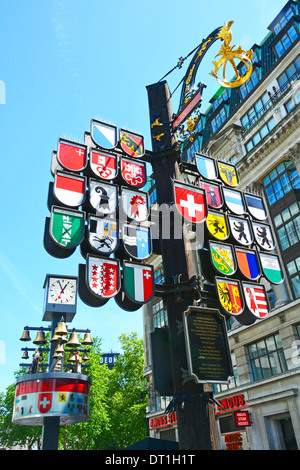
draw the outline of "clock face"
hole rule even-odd
[[[76,281],[72,279],[56,278],[50,278],[48,294],[48,303],[69,304],[75,304],[76,298]]]

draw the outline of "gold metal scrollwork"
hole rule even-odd
[[[217,38],[224,42],[220,49],[219,53],[215,57],[222,56],[218,61],[213,61],[214,68],[209,75],[215,77],[220,85],[226,88],[233,88],[238,87],[245,83],[251,76],[253,69],[252,60],[253,54],[252,50],[245,51],[239,46],[229,46],[232,39],[231,27],[233,20],[228,23],[225,23],[218,34]],[[227,80],[225,75],[227,62],[229,62],[233,68],[236,76],[235,80],[230,82]],[[247,70],[244,75],[240,75],[234,61],[236,59],[243,62],[246,66]],[[223,80],[220,80],[217,75],[218,71],[223,65]]]

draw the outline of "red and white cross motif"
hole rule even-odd
[[[46,413],[51,409],[52,403],[52,394],[51,392],[49,393],[40,393],[38,397],[38,410],[42,413]]]
[[[116,295],[119,289],[119,271],[117,262],[107,260],[96,257],[88,257],[88,280],[90,289],[98,296],[108,298]]]
[[[206,219],[207,213],[207,208],[205,196],[205,190],[201,188],[197,188],[192,186],[180,183],[174,183],[175,203],[177,208],[182,216],[186,219],[191,222],[197,223],[202,222]]]

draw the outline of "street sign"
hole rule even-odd
[[[247,427],[251,426],[251,423],[249,411],[245,410],[247,411],[234,411],[234,415],[235,423],[237,427]]]
[[[198,383],[211,383],[228,384],[231,376],[233,376],[233,371],[226,328],[224,318],[218,310],[198,307],[191,307],[183,314],[185,338],[189,372],[190,376]]]

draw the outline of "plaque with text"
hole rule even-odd
[[[196,307],[189,307],[188,311],[184,312],[184,326],[189,373],[191,377],[198,383],[214,383],[227,384],[233,375],[233,371],[226,328],[224,317],[215,309]]]

